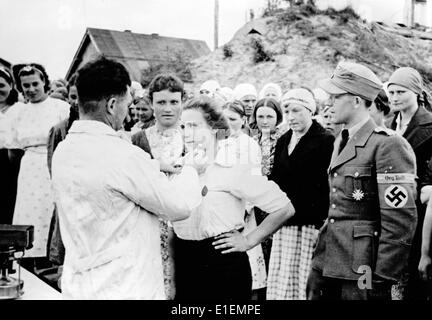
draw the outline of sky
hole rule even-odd
[[[64,77],[78,48],[87,27],[110,29],[120,31],[129,30],[133,32],[146,34],[157,33],[162,36],[186,38],[205,41],[212,51],[214,47],[214,0],[76,0],[0,0],[1,7],[0,14],[0,57],[14,64],[18,63],[35,62],[43,64],[51,78],[55,79]],[[256,14],[265,7],[267,0],[219,0],[219,46],[229,41],[237,30],[245,24],[248,10],[253,8]]]
[[[120,31],[129,30],[133,32],[146,34],[157,33],[162,36],[186,38],[205,41],[212,51],[214,47],[214,0],[0,0],[0,57],[14,64],[18,63],[35,62],[43,64],[52,79],[64,77],[78,48],[87,27],[110,29]],[[403,22],[403,9],[408,0],[314,0],[321,10],[328,5],[340,10],[347,5],[351,5],[367,20],[391,22]],[[246,23],[249,10],[253,9],[257,18],[267,4],[267,0],[219,0],[219,47],[230,40],[236,31]],[[424,15],[423,20],[432,25],[432,0],[428,0],[428,10],[421,8],[415,13]]]

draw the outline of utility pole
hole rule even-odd
[[[218,34],[219,16],[219,0],[215,0],[214,17],[214,49],[216,50],[218,47]]]
[[[415,5],[416,1],[414,0],[405,0],[404,13],[404,19],[408,27],[414,27],[415,15]]]
[[[410,27],[414,27],[415,19],[415,6],[416,0],[411,0],[411,4],[410,19]]]

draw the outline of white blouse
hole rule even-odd
[[[178,237],[187,240],[201,240],[219,235],[219,234],[244,227],[245,223],[244,219],[246,202],[258,207],[264,211],[271,213],[283,208],[291,202],[286,195],[273,181],[269,181],[265,176],[255,174],[251,165],[234,164],[234,165],[221,161],[222,157],[217,156],[215,163],[211,164],[200,177],[201,182],[203,198],[200,206],[192,212],[189,218],[185,220],[173,222],[174,230]]]
[[[250,137],[245,133],[241,132],[238,136],[230,136],[229,138],[219,141],[218,146],[218,150],[216,162],[221,163],[223,162],[231,166],[235,164],[246,165],[251,165],[253,168],[258,169],[256,173],[261,174],[261,162],[262,160],[261,149],[257,141]]]

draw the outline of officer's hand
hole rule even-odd
[[[418,268],[420,275],[421,279],[425,281],[430,280],[432,280],[432,264],[431,257],[427,255],[422,255],[420,260]]]

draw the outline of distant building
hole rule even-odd
[[[182,52],[190,57],[190,59],[195,59],[201,56],[209,54],[210,50],[205,41],[176,38],[159,36],[158,34],[142,34],[134,33],[128,30],[122,32],[118,31],[92,28],[87,28],[83,38],[70,66],[65,78],[67,80],[84,64],[98,55],[103,55],[108,58],[113,58],[123,63],[130,73],[132,80],[141,81],[141,71],[153,64],[157,64],[166,61],[173,52]]]
[[[411,7],[412,0],[329,0],[316,0],[315,3],[319,9],[325,9],[332,7],[338,10],[345,8],[346,6],[350,6],[364,19],[368,21],[380,21],[389,25],[394,24],[403,24],[410,27]],[[415,0],[414,11],[414,22],[427,27],[432,27],[432,0]]]
[[[242,27],[234,34],[233,39],[235,38],[244,37],[250,34],[257,34],[262,35],[266,33],[267,33],[268,29],[267,23],[269,19],[270,18],[262,18],[260,19],[255,19],[248,22]]]

